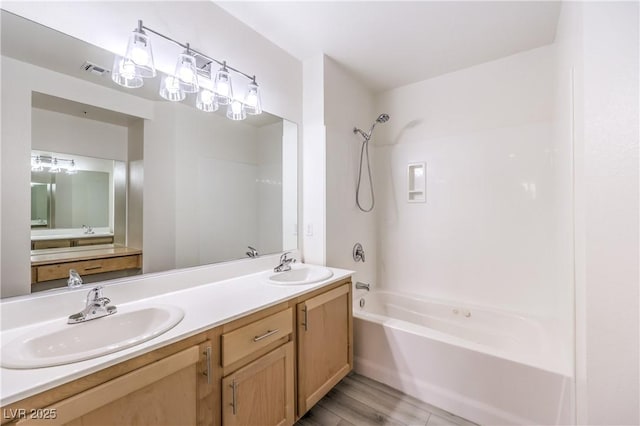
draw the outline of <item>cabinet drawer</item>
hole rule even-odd
[[[130,256],[125,256],[64,263],[39,266],[37,268],[37,281],[39,282],[69,277],[69,269],[76,269],[80,275],[85,275],[129,269],[141,268],[141,255],[132,255]]]
[[[288,335],[292,332],[292,308],[283,311],[264,318],[232,331],[221,335],[222,359],[222,366],[227,366],[274,342]]]
[[[87,246],[92,245],[109,244],[113,244],[113,237],[110,236],[106,237],[99,237],[85,238],[81,238],[74,240],[74,246]]]
[[[63,239],[61,240],[46,240],[32,241],[32,249],[35,250],[43,249],[72,247],[71,240],[67,239]]]

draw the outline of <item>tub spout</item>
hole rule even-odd
[[[356,282],[356,286],[355,284],[356,289],[363,289],[367,291],[370,291],[370,284],[361,282]]]

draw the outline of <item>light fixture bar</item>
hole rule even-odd
[[[31,154],[31,167],[32,171],[40,172],[45,171],[43,167],[48,167],[50,173],[58,173],[63,170],[68,174],[73,174],[77,173],[75,160],[49,156],[50,155],[41,155]]]
[[[177,45],[187,50],[193,54],[211,62],[214,62],[221,66],[226,66],[226,68],[244,76],[245,77],[250,80],[255,80],[255,75],[250,75],[236,68],[229,65],[225,61],[221,61],[211,57],[197,50],[192,48],[188,43],[184,44],[174,39],[151,28],[144,25],[143,24],[142,20],[138,20],[138,28],[144,29]]]

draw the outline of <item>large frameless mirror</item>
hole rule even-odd
[[[31,87],[21,92],[30,97],[31,115],[27,121],[31,131],[31,158],[31,184],[22,195],[31,199],[31,256],[43,254],[42,250],[64,251],[66,248],[33,242],[57,238],[55,233],[84,233],[88,230],[112,236],[111,245],[138,249],[142,254],[142,273],[216,263],[298,248],[297,189],[298,128],[296,124],[268,113],[248,117],[242,121],[228,120],[224,111],[208,113],[196,109],[196,94],[181,103],[167,102],[158,95],[162,75],[139,89],[123,88],[113,83],[109,74],[114,57],[112,53],[18,16],[1,10],[3,88],[7,83],[3,73],[41,76],[37,84],[27,79],[20,83]],[[152,117],[143,117],[104,108],[106,97],[115,105],[126,102],[135,94],[153,112]],[[101,98],[95,103],[74,101],[74,92],[92,88],[100,85]],[[75,164],[73,173],[50,171],[54,160],[59,164]],[[2,90],[2,106],[11,105],[17,92]],[[104,166],[95,166],[100,160],[113,165],[111,172]],[[111,278],[97,274],[88,279],[97,281]],[[68,96],[59,87],[69,87]],[[7,123],[16,127],[24,123]],[[91,162],[95,167],[83,167]]]

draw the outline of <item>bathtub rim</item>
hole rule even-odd
[[[414,323],[366,311],[366,302],[367,296],[378,294],[390,294],[411,298],[418,301],[443,305],[469,308],[471,310],[482,310],[506,316],[511,316],[529,322],[534,322],[542,327],[547,337],[553,334],[544,326],[545,322],[558,320],[550,318],[546,319],[535,315],[525,315],[520,312],[510,311],[498,308],[456,302],[399,292],[393,292],[385,290],[374,290],[366,293],[354,294],[353,301],[353,316],[360,319],[370,321],[385,327],[436,340],[445,344],[464,348],[508,361],[529,366],[544,371],[564,376],[571,379],[575,379],[575,370],[570,353],[570,347],[565,348],[569,353],[560,350],[557,355],[548,358],[556,362],[545,362],[541,360],[518,356],[512,356],[506,351],[493,348],[489,346],[474,342]],[[360,309],[359,300],[365,297],[365,307]],[[549,339],[549,343],[553,343],[553,339]]]

